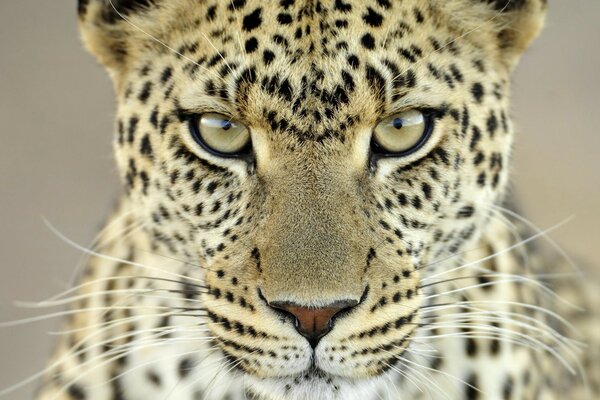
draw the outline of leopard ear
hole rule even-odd
[[[547,0],[434,0],[446,13],[454,24],[461,27],[463,31],[466,29],[475,35],[486,32],[486,34],[481,35],[481,40],[487,40],[499,57],[499,61],[510,69],[514,67],[522,54],[537,36],[543,27],[545,19],[547,6]]]
[[[110,70],[118,70],[124,67],[127,61],[129,53],[129,42],[131,35],[137,31],[132,25],[131,21],[141,22],[157,5],[158,0],[78,0],[78,11],[80,28],[83,41],[88,50],[97,57],[100,62]]]
[[[504,59],[510,68],[514,67],[520,57],[538,35],[543,27],[545,19],[547,7],[547,0],[484,0],[492,6],[494,12],[500,13],[497,34],[498,45],[500,50],[504,55]]]

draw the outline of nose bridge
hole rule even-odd
[[[289,301],[309,307],[318,307],[343,299],[359,300],[362,291],[361,276],[366,254],[362,229],[356,213],[358,197],[354,180],[350,173],[330,164],[310,165],[289,163],[284,167],[278,168],[266,177],[268,197],[266,204],[267,215],[261,240],[261,265],[263,269],[264,290],[266,297],[273,301]]]

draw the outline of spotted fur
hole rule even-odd
[[[108,400],[191,399],[461,399],[583,399],[598,392],[597,343],[584,352],[573,339],[588,341],[593,322],[587,314],[578,314],[548,290],[577,302],[587,301],[580,291],[571,296],[572,279],[544,279],[570,269],[559,257],[531,246],[539,235],[504,207],[514,129],[509,114],[509,76],[520,56],[542,27],[546,5],[544,0],[272,0],[78,0],[83,41],[112,75],[116,92],[115,155],[126,191],[90,259],[64,339],[59,343],[38,399]],[[435,126],[430,140],[417,152],[404,157],[380,157],[368,150],[372,129],[382,118],[411,107],[432,111]],[[188,132],[189,117],[204,112],[220,112],[245,123],[252,132],[253,152],[248,158],[220,158],[201,149]],[[313,349],[297,331],[291,318],[268,305],[278,300],[319,308],[345,298],[360,303],[335,318],[333,328]]]

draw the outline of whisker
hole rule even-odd
[[[578,311],[584,311],[582,308],[564,299],[554,291],[540,282],[523,277],[517,276],[515,278],[503,279],[476,284],[446,291],[423,297],[426,301],[431,299],[474,289],[487,287],[504,283],[521,282],[525,282],[530,283],[535,286],[548,296],[555,299],[568,306]]]
[[[456,307],[461,307],[464,305],[483,304],[492,305],[510,305],[520,307],[537,311],[552,317],[565,325],[575,329],[574,326],[558,313],[540,306],[532,304],[513,301],[479,300],[472,300],[468,301],[461,301],[453,303],[431,304],[422,306],[421,309],[426,310],[423,312],[436,311],[439,309],[444,309]]]
[[[511,251],[516,248],[524,245],[528,243],[537,239],[547,233],[559,228],[570,221],[573,217],[570,217],[551,227],[542,232],[537,233],[527,238],[520,242],[507,247],[493,254],[484,257],[477,260],[466,263],[454,268],[426,277],[421,280],[427,281],[449,273],[455,272],[481,263],[489,260],[500,255]]]
[[[546,234],[544,238],[571,266],[575,270],[576,274],[583,278],[586,276],[581,269],[562,247],[558,245],[554,239]],[[527,219],[513,211],[499,205],[490,205],[494,208],[499,211],[507,214],[518,220],[526,225],[531,229],[537,232],[542,232],[542,229]]]
[[[533,345],[527,346],[534,350],[541,351],[540,347],[545,350],[552,355],[563,364],[563,365],[572,375],[576,375],[576,372],[570,364],[555,349],[535,338],[515,331],[506,332],[505,328],[497,328],[493,326],[483,325],[474,327],[472,326],[462,326],[458,325],[442,325],[435,327],[438,328],[442,327],[451,328],[471,328],[470,333],[460,333],[460,335],[477,335],[481,330],[484,335],[489,334],[491,338],[499,340],[507,339],[505,336],[500,335],[500,332],[520,337],[527,341],[523,343],[531,342],[539,347],[534,347]],[[427,338],[441,337],[445,335],[434,335]],[[425,327],[421,329],[427,330],[429,328]],[[468,336],[460,336],[463,337],[470,337]],[[491,330],[492,334],[489,333]],[[431,328],[432,330],[436,328]]]
[[[434,372],[439,373],[458,382],[475,390],[485,397],[485,393],[478,388],[471,384],[461,379],[454,375],[448,373],[444,371],[431,368],[410,360],[398,354],[398,358],[415,366],[421,368]]]
[[[125,264],[157,272],[162,274],[166,274],[175,277],[198,282],[202,284],[202,280],[164,270],[164,269],[153,267],[136,262],[131,261],[112,256],[99,253],[85,248],[68,238],[61,233],[48,221],[44,220],[50,229],[60,238],[68,244],[77,249],[83,252],[106,260]]]
[[[424,379],[426,381],[433,386],[434,389],[445,398],[449,400],[452,400],[433,380],[432,378],[428,377],[423,373],[425,372],[414,370],[413,368],[412,373],[417,375]],[[382,348],[381,349],[382,351],[391,355],[397,360],[402,363],[402,361],[397,354],[391,352]]]

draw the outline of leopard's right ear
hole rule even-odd
[[[144,20],[150,19],[150,14],[158,5],[159,0],[78,0],[78,11],[80,28],[83,41],[88,50],[96,56],[98,60],[110,70],[115,71],[124,68],[130,56],[132,34],[140,33],[133,25],[143,25]]]

